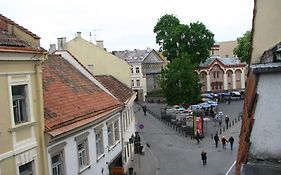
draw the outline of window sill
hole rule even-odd
[[[105,156],[104,152],[103,154],[99,155],[97,159],[97,162],[104,157],[105,157]]]
[[[91,166],[92,165],[88,165],[86,166],[81,169],[80,169],[78,173],[80,174],[84,172],[85,170],[90,168]]]
[[[35,122],[26,122],[24,123],[18,124],[14,126],[14,127],[9,129],[10,132],[14,132],[21,129],[33,126],[37,123]]]
[[[115,144],[110,146],[108,150],[108,152],[109,152],[117,146],[117,144],[121,142],[119,139],[116,143],[115,141]]]

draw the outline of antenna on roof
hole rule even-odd
[[[92,43],[92,36],[91,31],[89,34],[90,38],[90,42]]]

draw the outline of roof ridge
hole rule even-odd
[[[0,19],[12,25],[14,25],[26,33],[30,35],[34,38],[37,39],[41,39],[41,38],[27,29],[22,26],[18,24],[12,20],[6,17],[1,14],[0,15]]]

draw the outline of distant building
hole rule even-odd
[[[130,87],[131,83],[130,78],[131,74],[130,70],[130,66],[125,60],[118,59],[104,48],[103,41],[98,41],[94,44],[86,40],[81,37],[81,32],[77,32],[77,36],[73,39],[67,42],[65,37],[58,38],[58,42],[57,49],[55,44],[51,44],[50,52],[52,53],[57,50],[59,51],[64,50],[68,51],[76,58],[94,75],[111,75],[128,86]]]
[[[121,59],[126,61],[127,62],[131,65],[131,86],[133,90],[137,92],[139,102],[140,101],[145,101],[145,97],[147,94],[147,92],[151,92],[160,89],[159,83],[157,82],[157,78],[160,74],[162,69],[166,62],[160,57],[156,51],[152,49],[142,50],[134,49],[136,50],[117,51],[113,51],[112,53]]]
[[[220,56],[221,58],[230,57],[237,57],[233,52],[234,48],[238,45],[236,40],[232,41],[227,41],[221,42],[217,42],[211,47],[210,54],[212,56]]]
[[[241,129],[238,153],[236,162],[236,174],[239,175],[270,175],[281,174],[281,140],[280,138],[281,128],[280,112],[281,96],[281,34],[280,36],[281,26],[280,20],[281,12],[281,1],[277,0],[270,0],[266,1],[260,0],[255,0],[252,33],[252,40],[251,63],[249,67],[249,72],[243,111],[243,121]]]
[[[205,63],[201,64],[200,64],[198,72],[200,76],[201,81],[200,81],[202,86],[201,89],[202,92],[218,92],[230,90],[236,90],[243,89],[245,88],[246,78],[246,69],[247,65],[245,63],[241,63],[239,59],[236,57],[230,57],[222,58],[218,56],[212,56],[207,59]]]

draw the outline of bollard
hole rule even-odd
[[[231,121],[229,124],[229,128],[231,128]]]
[[[222,131],[220,127],[220,134],[222,134]]]
[[[237,123],[237,118],[235,118],[235,123]]]
[[[225,132],[225,127],[223,127],[223,132]]]
[[[232,121],[232,125],[234,125],[234,121]]]
[[[211,134],[211,139],[213,139],[213,134]]]

